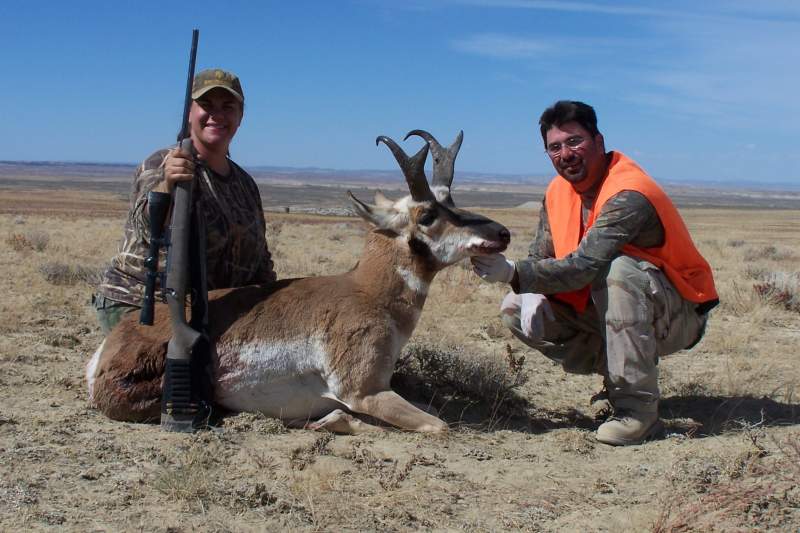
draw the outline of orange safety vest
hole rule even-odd
[[[654,207],[664,229],[664,242],[660,247],[642,248],[629,244],[623,246],[621,253],[650,262],[663,271],[685,300],[701,304],[718,300],[710,266],[697,250],[681,217],[673,203],[657,183],[633,161],[620,152],[612,152],[611,161],[584,230],[581,215],[581,198],[569,182],[560,176],[556,176],[547,187],[545,202],[556,258],[560,260],[577,249],[585,231],[592,226],[606,201],[621,191],[630,190],[642,193]],[[588,285],[582,289],[552,295],[569,304],[579,312],[583,312],[588,304],[591,289]]]

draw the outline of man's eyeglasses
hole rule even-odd
[[[568,138],[563,144],[555,142],[548,145],[547,144],[546,151],[550,156],[555,157],[560,155],[564,146],[568,148],[572,151],[576,151],[585,141],[584,137],[576,135]]]

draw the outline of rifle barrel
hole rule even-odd
[[[191,96],[193,84],[199,34],[199,29],[193,29],[192,34],[192,42],[190,52],[189,65],[184,102],[184,107],[180,132],[177,140],[179,144],[184,139],[189,137],[189,115],[192,101]]]

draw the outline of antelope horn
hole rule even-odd
[[[430,147],[431,152],[433,159],[433,171],[432,184],[434,187],[439,186],[444,186],[449,190],[453,181],[455,160],[460,149],[463,139],[463,131],[459,132],[454,142],[447,149],[443,148],[433,136],[428,132],[423,130],[415,129],[408,133],[404,140],[408,139],[410,136],[415,135],[424,139]]]
[[[424,171],[424,167],[428,152],[428,147],[427,143],[410,159],[398,144],[390,138],[385,136],[380,136],[376,138],[376,146],[382,142],[390,149],[398,162],[407,182],[413,200],[420,202],[432,200],[434,196],[428,184]]]

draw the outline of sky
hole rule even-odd
[[[397,167],[386,147],[375,147],[375,136],[388,134],[412,154],[422,143],[417,139],[401,140],[410,129],[424,128],[448,145],[462,128],[466,136],[456,165],[457,171],[541,176],[554,173],[542,145],[537,122],[542,111],[558,99],[582,100],[595,107],[607,148],[626,152],[657,179],[797,184],[800,177],[800,96],[800,0],[655,1],[453,0],[228,1],[224,2],[79,1],[0,1],[0,119],[0,160],[109,162],[134,163],[174,140],[180,122],[192,27],[200,30],[198,68],[223,67],[240,75],[246,98],[245,117],[231,148],[232,157],[244,167],[261,165],[342,169],[392,169]]]

